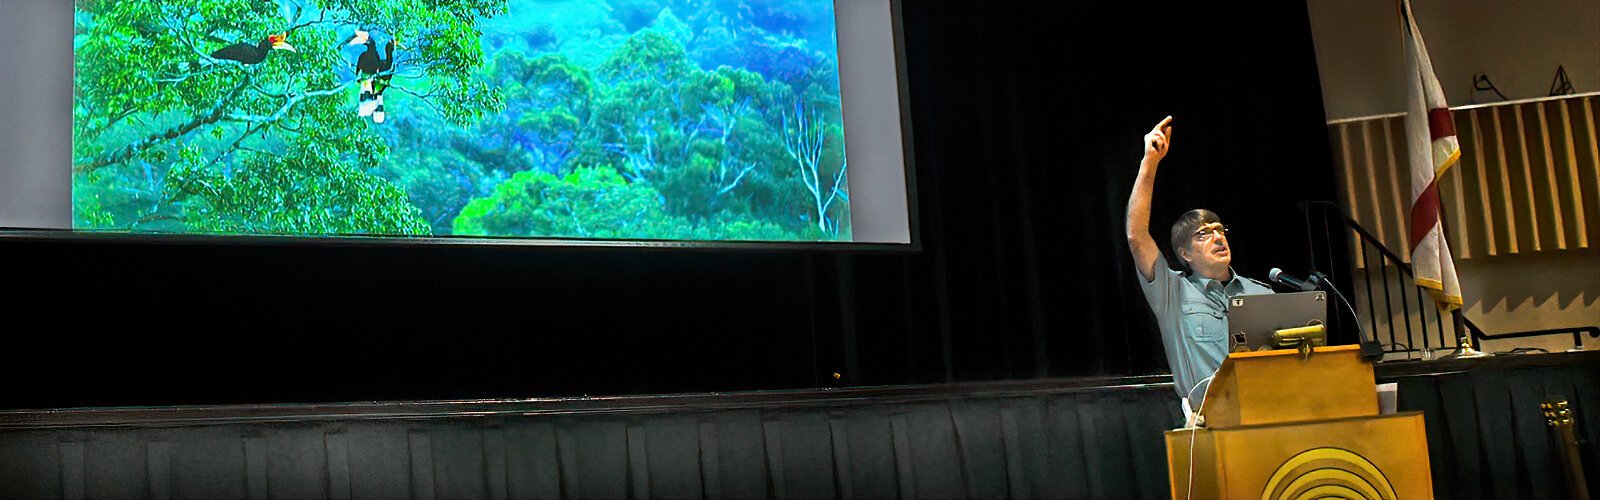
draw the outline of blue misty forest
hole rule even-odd
[[[558,238],[782,241],[849,241],[851,226],[833,3],[829,0],[78,0],[76,4],[73,196],[74,228],[89,230],[223,234],[547,237]]]

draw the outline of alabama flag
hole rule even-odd
[[[1460,151],[1453,120],[1446,100],[1435,74],[1408,0],[1401,0],[1400,5],[1407,66],[1408,112],[1405,118],[1411,185],[1411,206],[1409,230],[1412,269],[1416,283],[1428,290],[1441,309],[1448,311],[1461,307],[1463,301],[1451,252],[1445,239],[1440,214],[1439,180],[1451,166],[1458,162]]]

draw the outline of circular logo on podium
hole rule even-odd
[[[1286,461],[1271,475],[1262,492],[1261,500],[1307,500],[1328,498],[1358,500],[1395,500],[1396,496],[1394,489],[1384,474],[1369,460],[1353,452],[1338,448],[1314,448],[1297,454]]]

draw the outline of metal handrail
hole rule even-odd
[[[1414,278],[1414,271],[1400,256],[1385,246],[1378,237],[1363,227],[1341,207],[1334,202],[1310,200],[1300,203],[1300,209],[1307,211],[1308,235],[1312,230],[1310,223],[1310,208],[1314,206],[1333,211],[1346,228],[1356,233],[1364,244],[1369,244],[1379,255],[1380,273],[1387,275],[1387,267],[1393,265],[1403,277]],[[1457,334],[1464,328],[1475,341],[1534,337],[1572,334],[1576,351],[1583,349],[1583,336],[1600,338],[1600,327],[1586,326],[1489,334],[1465,316],[1460,309],[1452,313],[1454,319],[1458,319]],[[1369,277],[1367,294],[1369,318],[1373,328],[1372,336],[1377,337],[1376,310],[1371,291],[1371,281]],[[1405,344],[1406,349],[1389,349],[1397,345],[1404,345],[1391,342],[1396,338],[1392,322],[1389,326],[1391,343],[1385,347],[1385,352],[1411,352],[1419,350]],[[1439,318],[1436,310],[1436,323],[1440,330],[1440,349],[1445,347],[1443,318]],[[1429,350],[1426,321],[1425,317],[1420,323],[1423,329],[1423,350]],[[1403,295],[1401,302],[1404,317],[1410,318],[1408,303]],[[1390,298],[1387,282],[1384,287],[1384,304],[1389,308]],[[1407,341],[1413,340],[1409,318],[1405,324]],[[1421,288],[1408,280],[1414,289],[1420,292]]]
[[[1486,334],[1478,326],[1469,324],[1467,328],[1476,340],[1525,338],[1552,335],[1564,335],[1569,334],[1573,336],[1574,348],[1575,352],[1584,349],[1583,337],[1586,335],[1595,338],[1600,338],[1600,327],[1592,326],[1585,326],[1515,332],[1496,334]]]

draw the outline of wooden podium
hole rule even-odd
[[[1424,420],[1420,411],[1380,416],[1372,366],[1361,360],[1356,346],[1316,347],[1307,358],[1294,350],[1235,353],[1226,358],[1208,389],[1202,412],[1206,426],[1200,430],[1178,429],[1165,433],[1173,499],[1313,499],[1330,498],[1404,500],[1433,498]]]

